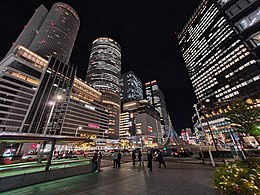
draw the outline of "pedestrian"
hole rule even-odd
[[[147,166],[149,169],[149,171],[152,171],[152,165],[153,155],[151,150],[148,150],[147,156],[148,166]]]
[[[98,173],[100,171],[101,165],[102,154],[100,150],[98,153]]]
[[[120,168],[121,164],[121,153],[122,152],[118,151],[118,160],[117,165],[118,163],[118,168]]]
[[[158,156],[158,161],[159,163],[158,168],[161,168],[161,164],[163,164],[164,168],[166,168],[165,162],[163,158],[163,154],[159,151]]]
[[[97,151],[95,151],[93,157],[92,156],[93,168],[93,172],[96,172],[98,168],[98,156]]]
[[[136,157],[135,150],[134,151],[133,149],[132,154],[133,165],[135,165],[135,161]]]
[[[140,149],[138,152],[138,158],[140,167],[142,163],[142,154]]]
[[[113,168],[116,168],[118,165],[118,153],[116,150],[113,154]]]

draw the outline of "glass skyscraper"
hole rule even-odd
[[[119,137],[119,127],[120,105],[120,87],[119,82],[121,74],[121,47],[117,42],[110,38],[98,38],[93,42],[92,47],[86,78],[88,84],[94,88],[102,93],[102,99],[103,105],[107,107],[109,111],[109,138],[115,138]]]
[[[135,100],[139,100],[143,99],[143,86],[141,81],[136,75],[133,71],[129,71],[129,72],[122,74],[120,82],[121,90],[120,96],[121,100],[121,102],[127,102]]]
[[[12,47],[7,54],[9,55],[17,45],[22,45],[39,55],[47,59],[52,56],[64,63],[68,63],[70,58],[76,37],[79,29],[80,21],[78,16],[74,9],[67,4],[58,2],[54,4],[49,12],[46,8],[42,5],[38,8],[17,39]]]
[[[196,96],[199,102],[206,106],[207,110],[207,116],[215,134],[222,132],[229,132],[232,128],[222,115],[223,111],[230,101],[238,99],[245,99],[249,98],[259,103],[260,81],[259,55],[260,35],[260,1],[254,0],[203,0],[180,33],[178,37],[182,52]]]
[[[259,1],[254,0],[246,1],[242,0],[236,1],[221,0],[215,1],[214,0],[208,1],[203,0],[193,15],[179,35],[179,41],[185,62],[198,100],[204,103],[207,99],[212,100],[219,100],[223,101],[234,98],[259,95],[260,86],[259,51],[259,26],[260,15],[259,12]]]
[[[145,83],[146,97],[150,104],[159,112],[160,116],[160,121],[162,132],[162,136],[163,140],[168,134],[169,128],[169,123],[167,110],[166,105],[165,98],[160,88],[159,88],[156,80],[153,80],[153,81]]]

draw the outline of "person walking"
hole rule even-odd
[[[138,158],[139,164],[141,167],[142,161],[142,154],[140,149],[138,152]]]
[[[133,149],[132,154],[133,165],[135,165],[135,161],[136,157],[135,150],[134,151]]]
[[[118,153],[116,150],[113,154],[113,168],[116,168],[118,165]]]
[[[148,150],[147,156],[148,166],[147,166],[149,169],[149,171],[152,171],[152,165],[153,155],[151,150]]]
[[[98,168],[98,156],[97,151],[95,151],[93,157],[92,156],[93,168],[93,172],[96,172]]]
[[[118,168],[120,168],[121,164],[121,153],[122,152],[118,151],[118,160],[117,165],[118,163]]]
[[[163,154],[159,151],[158,156],[158,161],[159,163],[158,168],[161,168],[161,164],[163,164],[164,168],[166,168],[165,162],[163,158]]]
[[[98,167],[98,172],[99,172],[101,168],[101,164],[102,154],[100,150],[98,153],[98,157],[97,155],[98,159],[97,157]]]

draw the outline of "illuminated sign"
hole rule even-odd
[[[94,128],[98,128],[96,129],[100,128],[100,126],[95,124],[88,124],[88,127]]]
[[[91,110],[95,110],[95,107],[85,104],[85,106],[86,108]]]
[[[151,126],[148,126],[148,131],[151,132],[153,131]]]

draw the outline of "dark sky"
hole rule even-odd
[[[87,0],[75,1],[61,1],[67,3],[73,7],[79,15],[81,22],[80,28],[72,54],[71,61],[75,63],[80,67],[78,71],[78,76],[84,80],[92,44],[96,38],[105,36],[116,40],[122,46],[122,73],[132,70],[136,73],[143,83],[156,79],[165,96],[167,107],[170,113],[173,124],[177,132],[186,127],[192,127],[191,118],[193,114],[193,104],[195,101],[195,97],[181,53],[177,40],[176,32],[180,32],[200,0],[182,0],[180,1],[172,0],[95,0],[91,1]],[[56,1],[46,0],[28,0],[19,1],[9,0],[0,2],[0,13],[1,23],[0,30],[1,34],[0,39],[0,59],[2,59],[15,41],[21,31],[40,4],[42,4],[49,10]]]

